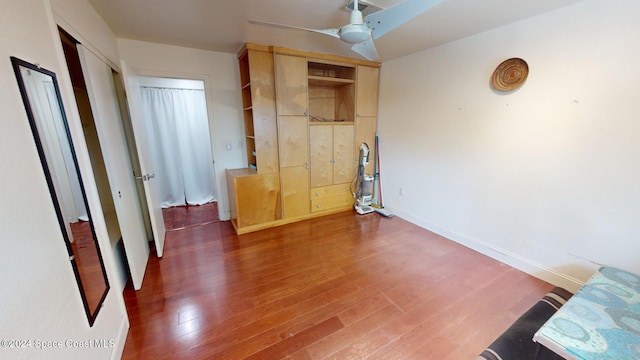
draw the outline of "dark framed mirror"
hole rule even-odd
[[[43,169],[72,267],[76,278],[90,327],[94,322],[110,288],[87,200],[85,190],[61,99],[60,92],[55,73],[14,57],[10,57]]]

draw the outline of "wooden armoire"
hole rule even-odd
[[[244,116],[245,138],[248,168],[226,170],[232,222],[238,234],[249,232],[297,221],[352,209],[354,201],[351,188],[357,170],[360,144],[365,141],[369,146],[373,160],[377,117],[380,63],[330,55],[305,52],[291,49],[247,43],[238,54]],[[366,172],[373,175],[373,161],[367,167]]]

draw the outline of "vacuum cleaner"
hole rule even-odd
[[[361,215],[367,214],[373,212],[374,208],[371,206],[373,197],[373,186],[374,178],[371,174],[365,173],[365,168],[369,161],[370,150],[368,145],[363,142],[360,147],[359,152],[359,163],[356,175],[352,183],[352,193],[356,199],[354,206],[356,212]]]

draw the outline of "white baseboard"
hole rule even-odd
[[[462,245],[484,255],[488,256],[494,259],[542,280],[556,286],[562,287],[574,293],[578,291],[585,283],[571,276],[549,268],[537,262],[514,253],[444,227],[414,216],[405,212],[394,209],[389,209],[396,215],[414,224]]]

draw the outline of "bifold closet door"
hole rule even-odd
[[[83,46],[79,44],[77,46],[84,78],[103,156],[118,221],[134,288],[137,290],[141,288],[149,256],[150,251],[132,169],[130,158],[128,154],[126,139],[115,87],[112,68]]]

